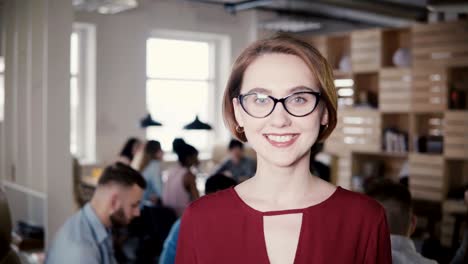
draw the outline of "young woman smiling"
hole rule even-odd
[[[337,98],[330,66],[317,50],[307,43],[289,36],[279,35],[271,38],[257,41],[244,50],[235,63],[224,96],[223,113],[227,126],[236,137],[244,142],[248,141],[257,153],[257,169],[254,177],[233,188],[204,197],[193,203],[186,211],[182,220],[176,260],[177,264],[198,263],[253,263],[257,264],[270,263],[391,263],[390,240],[384,210],[378,203],[369,198],[332,185],[311,174],[309,168],[311,146],[326,139],[336,126],[337,114]]]

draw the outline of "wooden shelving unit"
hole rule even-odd
[[[461,170],[467,176],[465,167],[468,162],[468,44],[468,20],[430,24],[417,24],[409,28],[364,30],[338,35],[314,37],[309,39],[327,58],[333,67],[336,79],[347,79],[352,80],[353,85],[346,88],[348,97],[341,96],[340,100],[348,102],[340,104],[337,128],[326,144],[325,150],[338,157],[337,183],[343,183],[345,188],[352,188],[352,177],[361,174],[362,163],[368,160],[382,161],[386,169],[383,173],[385,177],[396,178],[402,165],[406,163],[409,169],[410,188],[416,199],[441,202],[446,198],[451,189],[463,184],[467,184],[468,180],[460,176],[454,176],[457,180],[451,178]],[[404,139],[405,151],[388,151],[388,131],[400,132]],[[351,72],[339,72],[339,61],[348,54],[351,60]],[[403,51],[411,55],[406,65],[395,65],[395,53]]]

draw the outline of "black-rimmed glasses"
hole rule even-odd
[[[278,99],[272,96],[256,92],[238,95],[238,99],[245,112],[251,116],[257,118],[265,118],[273,112],[278,102],[280,102],[288,113],[296,117],[303,117],[313,112],[317,106],[321,95],[319,92],[305,91],[301,92],[297,92],[280,99]]]

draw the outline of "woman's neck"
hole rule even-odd
[[[312,177],[309,171],[309,156],[307,153],[291,166],[283,167],[275,166],[264,159],[258,156],[257,165],[257,173],[250,181],[250,188],[255,191],[256,198],[272,204],[273,205],[283,206],[296,205],[303,202],[310,193],[312,188],[318,180],[314,177]]]

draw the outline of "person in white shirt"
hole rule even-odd
[[[437,263],[437,261],[426,258],[417,252],[414,244],[410,237],[414,231],[416,226],[416,217],[413,213],[412,204],[412,197],[407,187],[401,184],[388,180],[380,180],[382,181],[372,183],[366,191],[366,194],[377,200],[385,209],[387,220],[391,235],[392,260],[393,264],[404,264],[408,263],[417,264],[430,264]]]

